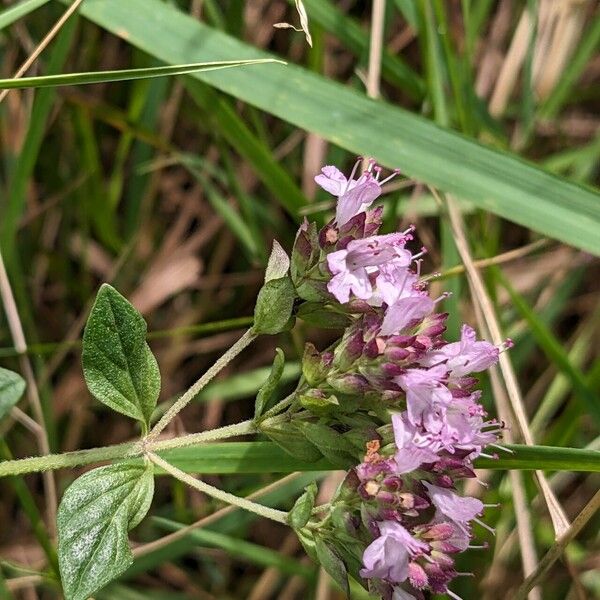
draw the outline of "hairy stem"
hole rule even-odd
[[[245,334],[210,367],[198,381],[194,384],[170,407],[148,435],[146,439],[148,443],[152,443],[177,414],[231,361],[245,348],[256,339],[257,335],[251,328],[244,333]]]
[[[252,419],[235,424],[226,426],[216,429],[165,440],[151,441],[146,440],[145,447],[149,451],[156,451],[187,447],[198,443],[216,441],[236,436],[257,433],[257,429]]]
[[[147,452],[147,456],[152,462],[177,479],[197,490],[229,504],[237,506],[248,511],[280,523],[287,524],[287,512],[276,510],[226,492],[204,482],[186,473],[175,467],[157,455],[151,452]]]
[[[123,444],[64,453],[4,461],[0,462],[0,477],[19,475],[35,472],[41,472],[84,465],[102,461],[123,458],[134,449],[138,442],[129,442]]]
[[[0,462],[0,477],[67,468],[111,460],[126,458],[135,458],[143,455],[145,450],[159,451],[190,446],[197,443],[217,441],[240,435],[255,433],[256,429],[252,421],[246,421],[212,430],[171,439],[152,441],[134,441],[116,445],[51,455],[4,461]]]

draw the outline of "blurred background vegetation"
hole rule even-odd
[[[600,449],[598,413],[600,387],[598,276],[600,198],[592,187],[598,184],[600,148],[600,11],[595,0],[374,0],[305,0],[313,44],[310,48],[302,32],[272,27],[279,22],[299,23],[293,2],[282,0],[84,0],[26,75],[121,69],[256,56],[256,47],[284,58],[291,66],[261,65],[204,75],[10,92],[0,107],[0,242],[38,387],[50,449],[55,452],[116,443],[135,436],[131,423],[92,401],[81,377],[79,339],[98,284],[109,281],[130,299],[146,318],[163,377],[163,403],[187,388],[248,326],[273,237],[289,249],[302,215],[323,223],[331,217],[332,200],[316,188],[313,178],[324,163],[350,169],[358,153],[376,156],[387,168],[400,167],[404,174],[389,184],[385,199],[387,232],[416,222],[420,242],[430,250],[423,270],[443,273],[437,287],[454,292],[444,308],[451,311],[449,335],[457,336],[461,321],[478,322],[445,206],[437,203],[428,184],[455,195],[465,221],[467,240],[505,334],[517,341],[511,354],[536,444]],[[215,511],[215,502],[166,479],[159,487],[152,514],[134,536],[141,550],[127,575],[97,596],[103,599],[340,599],[335,586],[306,559],[292,531],[236,511],[173,543],[155,547],[143,545]],[[498,529],[495,539],[480,530],[490,549],[470,551],[458,569],[476,574],[460,579],[454,590],[465,599],[507,599],[522,580],[515,512],[531,509],[528,542],[541,557],[553,541],[552,524],[529,471],[517,481],[501,472],[483,472],[489,487],[467,486],[470,492],[502,506],[487,511],[486,521]],[[0,598],[59,598],[51,540],[43,525],[45,502],[40,476],[0,481]],[[323,347],[336,335],[299,324],[288,334],[263,340],[226,370],[175,422],[176,431],[198,431],[251,417],[253,396],[266,377],[276,344],[284,348],[288,361],[282,389],[293,384],[305,339]],[[1,77],[11,77],[66,10],[67,1],[3,0],[0,11]],[[600,597],[600,518],[596,515],[551,571],[535,597],[552,600]],[[598,488],[599,474],[548,474],[566,514],[572,520]],[[0,423],[0,459],[39,453],[40,434],[22,427],[25,417],[17,415]],[[282,476],[263,473],[208,475],[208,480],[244,496]],[[24,373],[11,329],[16,316],[7,305],[0,313],[0,364]],[[264,500],[288,508],[314,472],[288,479]],[[57,472],[59,494],[79,472]],[[530,168],[516,157],[525,157],[560,179]],[[323,499],[336,480],[321,474]],[[491,386],[486,382],[486,403],[494,412]],[[466,138],[499,151],[492,155]]]

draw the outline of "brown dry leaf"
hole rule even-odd
[[[300,28],[286,22],[275,23],[273,27],[281,29],[293,29],[298,32],[303,31],[305,35],[306,40],[309,46],[312,47],[312,37],[309,30],[308,21],[308,16],[302,0],[295,0],[296,9],[298,13],[300,20]]]

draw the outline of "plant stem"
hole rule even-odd
[[[273,417],[277,415],[291,405],[295,399],[298,392],[297,388],[296,390],[280,401],[275,405],[265,412],[260,418],[261,421],[265,419]]]
[[[288,513],[261,505],[244,498],[239,497],[219,489],[187,474],[169,463],[152,452],[147,452],[147,456],[152,462],[177,479],[197,490],[229,504],[237,506],[246,510],[280,523],[287,524],[287,519]]]
[[[177,438],[141,443],[139,440],[116,445],[51,455],[4,461],[0,461],[0,477],[80,466],[114,459],[131,458],[142,456],[145,450],[159,451],[190,446],[194,444],[219,440],[239,435],[254,433],[256,429],[252,421],[245,421],[240,423]]]
[[[241,435],[256,433],[257,429],[252,419],[235,424],[226,426],[216,429],[194,434],[191,434],[175,438],[150,442],[146,441],[145,448],[149,451],[156,451],[187,447],[198,443],[215,441]]]
[[[103,461],[124,458],[139,442],[128,442],[123,444],[64,453],[13,460],[4,461],[0,462],[0,477],[47,471],[84,465]]]
[[[165,413],[146,438],[147,443],[152,443],[177,414],[231,361],[258,336],[251,328],[245,332],[243,336],[212,365],[197,382],[190,387]]]

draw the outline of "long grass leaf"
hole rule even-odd
[[[264,59],[257,59],[222,61],[214,61],[203,63],[196,63],[157,67],[151,67],[131,69],[86,72],[27,77],[16,79],[0,79],[0,89],[46,88],[73,85],[79,85],[134,80],[158,77],[184,75],[204,71],[211,71],[252,65],[285,62],[275,59],[266,58]]]
[[[304,461],[282,452],[273,442],[232,442],[197,445],[185,448],[164,451],[159,453],[165,459],[178,468],[191,473],[211,474],[246,473],[288,473],[298,471],[316,471],[336,469],[324,459],[314,462]],[[552,471],[560,470],[590,472],[600,472],[600,451],[543,446],[505,445],[511,452],[502,452],[498,459],[480,458],[475,461],[476,468],[495,469],[543,470]]]
[[[471,201],[476,205],[512,221],[591,252],[600,254],[600,203],[596,192],[551,175],[511,154],[488,148],[458,134],[439,127],[424,119],[383,102],[370,99],[355,91],[296,66],[270,65],[268,69],[262,69],[258,80],[255,69],[235,69],[222,73],[195,73],[195,77],[355,153],[374,157],[384,165],[401,168],[409,176]],[[82,14],[98,24],[165,62],[176,63],[201,57],[207,59],[264,58],[268,55],[209,27],[159,0],[105,0],[82,5]],[[158,38],[153,32],[162,31]]]
[[[8,26],[49,2],[49,0],[22,0],[0,12],[0,31]]]

